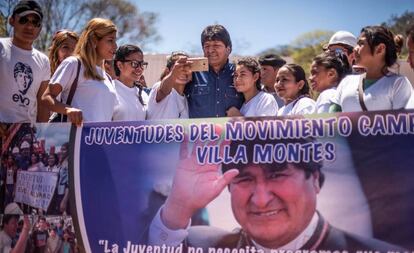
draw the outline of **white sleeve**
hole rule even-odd
[[[161,219],[161,214],[162,206],[158,211],[150,225],[149,232],[148,241],[150,245],[157,245],[176,246],[180,245],[185,239],[188,235],[188,229],[192,221],[190,221],[186,229],[172,230],[166,227],[163,223]]]
[[[305,98],[300,99],[295,106],[295,115],[312,114],[315,112],[316,108],[315,103],[316,105],[315,101],[310,98],[305,97]]]
[[[331,99],[330,101],[333,103],[342,107],[341,103],[342,87],[346,85],[346,76],[339,84],[337,87],[336,93],[335,94]]]
[[[76,58],[74,57],[68,57],[60,64],[55,72],[51,78],[49,83],[52,84],[58,84],[62,87],[62,91],[70,88],[75,78],[76,73],[78,64]]]
[[[266,94],[266,96],[263,96],[263,98],[259,103],[256,110],[258,111],[257,116],[276,116],[279,108],[278,107],[276,100],[273,96],[274,95]]]
[[[412,91],[412,87],[410,81],[404,76],[400,76],[395,82],[392,93],[392,109],[398,109],[405,108],[405,107],[410,99]]]

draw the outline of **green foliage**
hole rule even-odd
[[[408,28],[414,25],[414,12],[407,11],[400,15],[401,16],[394,15],[386,22],[385,22],[381,24],[390,28],[390,29],[395,35],[400,34],[404,36],[405,38]],[[405,58],[408,52],[406,47],[403,47],[400,57]]]

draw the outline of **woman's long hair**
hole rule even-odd
[[[100,40],[105,36],[109,35],[117,31],[115,24],[111,21],[107,19],[99,18],[92,18],[88,23],[82,33],[75,49],[75,55],[79,56],[84,66],[85,70],[84,74],[85,78],[97,80],[104,80],[104,78],[97,73],[95,65],[97,61],[98,57],[96,50],[96,43]]]
[[[66,40],[70,38],[74,39],[77,43],[79,39],[79,35],[75,32],[67,30],[63,30],[55,33],[53,37],[51,45],[49,49],[49,57],[51,72],[51,76],[55,72],[57,68],[60,63],[59,61],[58,52],[61,47]]]

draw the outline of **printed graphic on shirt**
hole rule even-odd
[[[12,100],[20,106],[25,107],[26,107],[30,104],[30,100],[28,96],[27,97],[27,93],[33,82],[33,72],[30,66],[27,64],[21,62],[17,62],[14,68],[14,78],[19,92],[12,95]]]

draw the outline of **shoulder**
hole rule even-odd
[[[401,252],[406,251],[402,247],[378,240],[373,238],[363,237],[346,232],[331,226],[327,236],[320,248],[327,249],[331,248],[332,249],[341,249],[350,251],[365,250],[374,250],[383,252],[392,251],[397,251]]]
[[[299,107],[303,107],[315,105],[315,101],[312,99],[308,97],[304,97],[300,99],[299,99],[297,103],[298,108]]]
[[[187,241],[189,245],[195,246],[203,248],[214,247],[222,247],[235,248],[238,243],[242,237],[241,231],[237,230],[233,232],[229,232],[221,229],[209,226],[192,226],[189,230],[189,234],[187,238]]]
[[[0,49],[2,50],[6,48],[11,48],[12,45],[11,38],[0,38]]]

